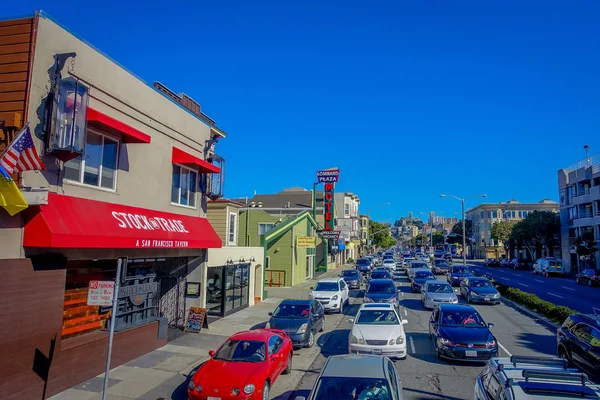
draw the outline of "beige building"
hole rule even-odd
[[[0,22],[0,43],[12,43],[1,51],[0,71],[10,71],[0,85],[0,152],[13,142],[19,129],[29,123],[34,146],[45,166],[45,171],[27,171],[13,175],[30,207],[12,216],[0,208],[0,271],[4,278],[4,304],[12,305],[0,315],[0,326],[9,327],[0,337],[4,361],[0,361],[0,392],[3,399],[41,398],[45,384],[33,370],[35,351],[53,355],[46,392],[48,397],[103,372],[108,334],[105,330],[109,307],[87,304],[88,288],[98,281],[120,281],[112,366],[119,365],[166,344],[169,329],[199,330],[203,321],[187,321],[189,307],[204,307],[207,288],[208,249],[221,248],[222,241],[206,218],[206,203],[222,196],[224,160],[215,153],[215,143],[226,136],[200,108],[199,104],[184,94],[178,95],[158,83],[151,86],[40,12],[33,17]],[[259,260],[260,254],[232,250],[230,259],[251,257]],[[254,275],[234,269],[233,278],[247,279]],[[227,265],[223,257],[215,263]]]
[[[466,219],[471,220],[473,224],[474,256],[478,258],[498,257],[504,254],[504,249],[500,243],[496,249],[494,242],[491,237],[491,228],[494,223],[500,221],[505,221],[516,222],[525,218],[529,214],[535,211],[547,211],[558,212],[559,204],[548,199],[545,199],[537,203],[521,203],[515,200],[493,204],[481,204],[466,211]]]

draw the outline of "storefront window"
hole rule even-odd
[[[250,264],[241,264],[218,267],[210,267],[208,270],[208,285],[206,302],[209,315],[221,316],[225,316],[249,305],[249,280]]]

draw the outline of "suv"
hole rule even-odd
[[[551,274],[560,275],[565,275],[565,270],[564,265],[561,259],[552,257],[544,257],[539,259],[534,263],[533,268],[533,274],[539,273],[547,277]]]
[[[600,386],[591,384],[588,380],[586,375],[574,369],[569,369],[566,360],[557,358],[522,356],[512,356],[508,358],[491,358],[484,370],[476,379],[474,393],[474,399],[483,400],[517,400],[546,398],[550,399],[573,398],[598,398],[600,394]]]
[[[557,331],[557,351],[559,356],[564,358],[570,363],[580,368],[596,378],[600,380],[600,315],[586,314],[572,314],[564,321],[562,325]]]
[[[345,304],[349,302],[349,289],[343,278],[337,277],[339,278],[326,278],[319,281],[315,286],[310,288],[311,292],[309,296],[310,299],[314,299],[320,302],[326,311],[336,311],[342,314]]]
[[[576,284],[586,284],[589,286],[600,285],[600,270],[586,269],[576,275]]]

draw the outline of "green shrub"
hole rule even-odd
[[[349,258],[345,261],[349,264],[355,263],[355,260],[354,259],[350,257],[351,258]]]

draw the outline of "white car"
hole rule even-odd
[[[343,278],[337,277],[327,278],[318,281],[315,286],[310,288],[311,292],[308,298],[318,300],[326,311],[335,311],[342,313],[345,305],[349,300],[349,289]]]
[[[370,354],[381,355],[393,358],[405,358],[407,354],[406,336],[403,327],[407,320],[402,320],[392,304],[378,303],[369,303],[361,305],[357,313],[356,318],[350,320],[353,324],[349,336],[349,354]]]
[[[415,260],[415,258],[411,257],[405,257],[403,260],[403,264],[405,267],[409,266],[411,262]]]
[[[396,267],[396,264],[393,259],[386,259],[385,261],[384,259],[383,266],[384,268],[388,268],[393,271],[395,271]]]

